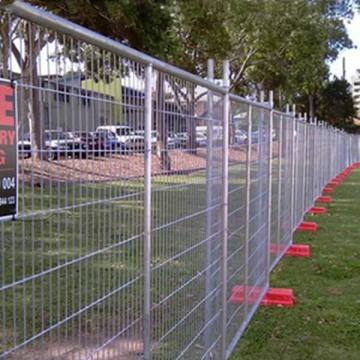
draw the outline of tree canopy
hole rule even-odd
[[[65,0],[60,2],[52,0],[32,0],[34,4],[42,6],[58,14],[130,46],[202,76],[206,76],[206,65],[208,57],[214,58],[217,65],[216,76],[220,78],[222,59],[229,58],[231,63],[231,87],[243,95],[254,95],[260,90],[275,90],[277,105],[282,107],[285,103],[315,95],[326,85],[329,77],[329,63],[336,59],[342,49],[351,47],[352,43],[346,32],[345,21],[351,18],[356,6],[360,1],[344,0],[167,0],[105,0],[100,2],[95,0]]]
[[[353,123],[353,119],[355,116],[354,104],[350,89],[350,85],[346,80],[335,78],[327,82],[315,97],[315,101],[318,105],[315,113],[319,119],[321,119],[327,122],[331,125],[350,132],[354,132],[358,129]]]

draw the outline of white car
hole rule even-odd
[[[235,142],[238,144],[244,144],[247,139],[247,132],[244,130],[239,129],[235,130]]]
[[[118,147],[124,150],[143,150],[144,146],[144,136],[135,134],[129,126],[111,125],[106,125],[97,127],[96,132],[103,132],[101,133],[107,132],[113,134],[115,138],[118,143]]]
[[[152,149],[156,148],[157,138],[157,132],[155,131],[151,131],[151,145]],[[142,138],[144,143],[145,143],[145,139],[144,141],[145,135],[145,131],[143,130],[135,130],[133,134]]]

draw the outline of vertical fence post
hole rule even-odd
[[[222,336],[221,347],[221,359],[226,359],[226,352],[227,346],[226,341],[227,319],[227,268],[228,238],[227,240],[228,232],[228,168],[229,146],[229,124],[230,104],[229,91],[224,95],[223,112],[223,162],[222,166],[223,174],[223,200],[222,223],[222,262],[221,267],[222,277],[222,306],[221,329]],[[223,66],[223,85],[228,91],[229,87],[230,71],[229,61],[225,60]]]
[[[211,318],[212,310],[212,296],[208,295],[213,291],[212,276],[212,270],[211,266],[212,262],[212,248],[213,250],[212,242],[212,228],[214,220],[212,214],[213,196],[212,192],[213,188],[213,94],[211,90],[208,90],[207,101],[207,156],[206,179],[206,205],[207,209],[206,216],[206,263],[205,286],[205,324],[206,328],[204,334],[204,341],[205,351],[209,351],[211,332],[208,325]],[[207,79],[212,82],[214,79],[214,59],[208,59],[208,70]],[[205,358],[208,359],[208,354]]]
[[[304,113],[304,134],[302,154],[303,154],[302,162],[303,172],[302,195],[303,195],[302,199],[302,203],[301,216],[304,213],[306,205],[306,194],[307,174],[307,135],[308,131],[307,124],[307,113]]]
[[[268,201],[267,226],[268,224],[267,233],[267,239],[268,243],[267,250],[267,286],[269,286],[270,280],[271,255],[271,235],[272,209],[272,169],[273,141],[272,142],[273,135],[273,120],[274,112],[273,105],[274,107],[273,100],[273,91],[269,91],[269,101],[271,108],[269,116],[269,126],[268,160]]]
[[[283,165],[282,163],[283,151],[282,147],[283,147],[283,124],[284,118],[282,112],[281,114],[279,126],[279,132],[277,142],[278,171],[277,172],[278,181],[277,204],[277,241],[277,249],[280,249],[280,245],[282,238],[282,229],[281,225],[282,213],[281,207],[282,201],[282,186],[283,168],[282,170]],[[288,142],[288,137],[286,136],[285,138]],[[285,125],[285,129],[287,129],[286,124]],[[290,204],[291,207],[291,201]]]
[[[152,119],[152,76],[153,72],[151,63],[145,67],[145,95],[144,118],[144,126],[145,130],[144,139],[144,301],[143,346],[143,358],[146,360],[150,360],[150,330],[151,288],[151,154],[151,141]]]
[[[295,177],[295,172],[296,166],[295,162],[296,146],[299,136],[296,124],[296,109],[295,105],[293,105],[291,117],[291,174],[291,178],[290,180],[291,184],[290,195],[291,197],[290,202],[291,206],[290,210],[291,226],[291,230],[290,234],[291,238],[291,242],[292,244],[292,239],[296,224],[295,222],[296,210],[296,200],[295,195],[296,197],[297,180]],[[287,107],[287,113],[290,113],[289,107]]]
[[[253,105],[250,104],[248,110],[248,118],[247,135],[246,168],[246,180],[245,217],[245,260],[244,283],[245,292],[244,295],[245,305],[244,309],[245,317],[246,321],[248,321],[248,284],[249,262],[249,252],[250,218],[251,181],[251,166],[252,134],[252,117]]]

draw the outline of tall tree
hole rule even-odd
[[[353,118],[355,117],[356,113],[349,83],[344,79],[335,78],[335,79],[326,82],[321,90],[315,97],[315,101],[317,105],[316,113],[319,119],[321,119],[329,123],[330,125],[352,132],[356,130],[356,128],[353,123]]]

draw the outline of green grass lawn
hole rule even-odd
[[[282,308],[262,308],[258,310],[233,353],[231,360],[242,359],[325,359],[360,359],[360,168],[350,174],[344,183],[335,190],[332,203],[327,208],[327,213],[319,216],[307,216],[306,220],[318,222],[318,231],[314,233],[299,233],[295,235],[294,243],[311,244],[311,259],[291,258],[283,258],[271,276],[271,287],[293,288],[296,299],[296,306],[290,309]]]

